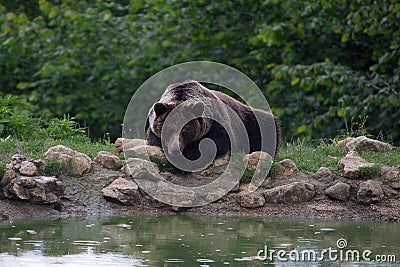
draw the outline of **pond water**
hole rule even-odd
[[[269,219],[254,217],[199,217],[177,216],[135,216],[131,217],[112,217],[89,219],[27,220],[21,221],[0,221],[0,267],[27,266],[152,266],[368,266],[400,266],[400,223],[298,219]],[[372,260],[385,260],[378,263]]]

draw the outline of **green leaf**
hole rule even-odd
[[[0,135],[2,133],[4,129],[4,125],[2,124],[0,124]]]
[[[343,34],[341,38],[341,42],[347,42],[349,40],[350,34],[348,33],[344,33],[346,34]]]
[[[300,78],[297,77],[295,78],[291,81],[291,85],[293,86],[297,85],[300,81]]]
[[[339,109],[337,112],[337,116],[339,117],[343,117],[345,114],[345,109],[343,108]]]
[[[297,133],[300,133],[298,134],[303,133],[307,130],[307,125],[303,124],[301,125],[297,128]]]
[[[398,12],[399,10],[400,12],[400,5],[398,2],[398,5],[397,3],[392,11],[393,14]]]

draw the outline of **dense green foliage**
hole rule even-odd
[[[399,143],[400,138],[400,4],[394,0],[371,1],[365,0],[314,1],[310,0],[294,1],[174,1],[119,1],[29,0],[20,2],[22,7],[17,7],[13,1],[4,1],[5,7],[0,7],[0,96],[19,95],[31,104],[34,116],[46,118],[68,114],[87,124],[93,136],[101,136],[110,131],[113,137],[118,136],[124,112],[130,98],[141,83],[161,69],[182,62],[196,60],[212,60],[230,65],[246,73],[264,92],[274,113],[281,117],[285,137],[306,136],[310,138],[325,138],[346,133],[356,134],[359,126],[376,136],[380,134]]]

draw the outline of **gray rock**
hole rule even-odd
[[[169,186],[168,184],[164,182],[159,182],[157,190],[154,196],[157,200],[166,204],[177,207],[191,207],[194,203],[196,196],[195,192],[193,190],[185,188],[173,187]]]
[[[28,161],[24,161],[20,163],[19,173],[24,176],[35,176],[39,173],[38,172],[36,165],[32,162]]]
[[[322,177],[329,177],[333,175],[333,172],[329,169],[325,167],[320,167],[316,173],[317,176]]]
[[[123,138],[119,138],[115,141],[114,148],[114,154],[117,155],[118,155],[123,152],[124,148],[125,150],[128,149],[133,148],[137,146],[141,146],[146,144],[146,140],[140,139],[131,139]]]
[[[296,182],[294,183],[280,186],[270,189],[265,190],[263,193],[266,202],[271,203],[292,203],[309,201],[314,197],[315,193],[315,189],[313,184],[302,182]]]
[[[368,180],[360,183],[358,192],[357,193],[357,200],[363,204],[369,205],[368,204],[380,202],[383,199],[384,195],[381,185],[376,181],[372,180]]]
[[[228,154],[225,155],[220,157],[219,157],[214,160],[212,164],[214,168],[215,167],[219,167],[224,166],[228,164],[230,159],[230,155]]]
[[[371,163],[362,158],[358,156],[357,152],[353,151],[349,152],[347,155],[338,162],[337,170],[345,177],[351,179],[357,179],[361,178],[361,173],[360,168],[363,167],[370,167],[374,165],[374,163]]]
[[[160,147],[156,146],[143,145],[139,145],[132,148],[125,149],[125,154],[127,158],[146,158],[150,156],[155,156],[160,159],[165,160],[166,160],[166,157]]]
[[[65,187],[61,181],[54,177],[41,176],[33,177],[26,177],[22,176],[12,180],[4,189],[4,193],[5,197],[12,199],[23,200],[29,201],[33,203],[42,204],[52,204],[60,202],[60,198],[63,194]]]
[[[363,136],[358,136],[360,137],[354,138],[350,137],[340,141],[337,143],[336,147],[341,148],[345,148],[348,152],[350,151],[354,151],[358,150],[361,151],[376,152],[381,151],[392,150],[392,146],[389,144]]]
[[[6,167],[5,171],[2,178],[0,185],[3,186],[8,185],[10,181],[16,177],[16,172],[14,167],[13,164],[7,164]]]
[[[98,163],[103,167],[109,169],[115,169],[119,167],[120,167],[121,160],[115,155],[109,152],[105,151],[100,151],[94,159],[94,161]]]
[[[252,170],[256,170],[259,163],[260,162],[266,166],[262,166],[264,167],[270,167],[272,163],[272,158],[268,153],[261,151],[255,151],[255,152],[245,155],[243,159],[245,161],[247,161],[247,168],[251,169]]]
[[[261,194],[257,192],[242,192],[238,194],[236,200],[239,205],[246,208],[256,208],[264,206],[266,202],[264,196]]]
[[[18,164],[26,160],[27,158],[23,155],[20,154],[16,154],[12,156],[11,163],[14,165]]]
[[[125,161],[125,164],[122,170],[127,174],[129,174],[135,179],[139,179],[158,180],[160,179],[159,170],[156,164],[152,162],[142,159],[136,158],[132,158]]]
[[[285,159],[276,163],[275,178],[276,180],[280,180],[284,179],[288,177],[291,177],[297,174],[299,171],[296,165],[292,160],[288,159]]]
[[[400,188],[400,171],[398,170],[389,170],[383,174],[382,179],[387,183],[394,189],[399,190]]]
[[[139,187],[149,194],[154,194],[157,189],[157,185],[159,181],[163,179],[159,172],[157,165],[155,163],[145,160],[137,158],[132,158],[125,161],[125,165],[121,170],[134,178]]]
[[[138,185],[135,182],[127,180],[123,178],[119,178],[114,180],[111,184],[101,190],[104,198],[110,201],[120,203],[126,205],[134,205],[140,202],[142,196],[141,196]]]
[[[73,150],[72,149],[62,145],[58,145],[48,149],[45,154],[45,159],[54,159],[59,161],[63,163],[63,168],[68,172],[76,174],[81,175],[90,171],[91,167],[91,161],[90,157],[83,153],[78,152]]]
[[[39,175],[43,175],[45,172],[46,162],[44,160],[40,159],[38,159],[30,161],[35,165]]]
[[[337,182],[337,183],[331,186],[325,190],[325,194],[334,199],[342,201],[347,201],[350,197],[350,185],[342,182]]]

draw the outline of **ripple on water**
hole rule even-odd
[[[42,247],[44,243],[44,241],[40,240],[28,240],[23,242],[25,243],[23,244],[28,245],[33,245],[35,247]]]
[[[101,242],[89,240],[77,240],[72,242],[73,245],[86,246],[97,246],[101,245]]]
[[[214,260],[210,259],[197,259],[196,261],[200,263],[211,263],[216,262]]]
[[[320,231],[324,231],[327,232],[331,231],[335,231],[337,229],[331,228],[321,228]]]
[[[167,259],[163,262],[168,263],[184,263],[184,260],[180,259],[175,259],[171,258],[173,259]]]
[[[8,240],[13,241],[21,241],[22,239],[23,238],[15,237],[12,237],[8,238]]]

